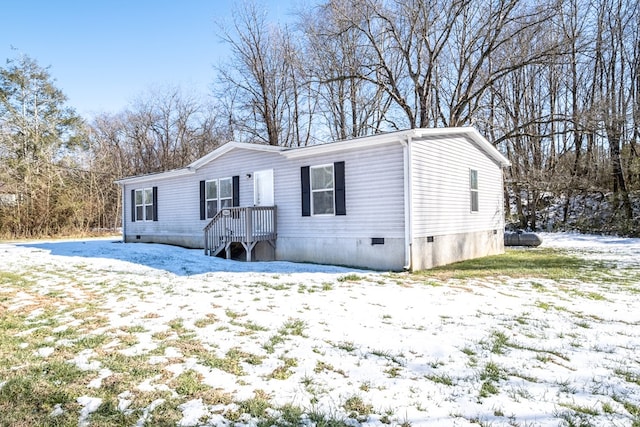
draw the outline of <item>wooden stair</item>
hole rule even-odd
[[[277,236],[276,225],[277,221],[276,214],[278,209],[274,206],[255,206],[251,207],[236,207],[224,208],[219,211],[204,229],[204,249],[205,255],[218,256],[224,249],[227,260],[231,257],[231,244],[240,243],[245,249],[247,261],[252,261],[252,251],[256,244],[262,241],[266,241],[275,248]]]

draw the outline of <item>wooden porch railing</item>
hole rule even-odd
[[[245,249],[247,261],[251,261],[251,253],[256,244],[261,241],[266,241],[275,247],[275,241],[277,237],[276,222],[276,214],[277,210],[275,206],[257,206],[253,207],[233,207],[221,209],[204,229],[204,247],[205,255],[215,256],[225,249],[225,257],[230,259],[231,243],[241,243]]]

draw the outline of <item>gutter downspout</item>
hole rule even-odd
[[[411,199],[411,193],[412,187],[411,183],[412,169],[411,164],[412,160],[411,151],[411,136],[407,136],[406,141],[402,141],[404,162],[404,209],[405,231],[405,264],[403,267],[404,270],[411,270],[412,264],[412,214],[411,210],[412,206]]]
[[[125,184],[120,184],[122,196],[121,197],[121,202],[122,210],[121,214],[122,224],[122,243],[126,243],[126,218],[125,211],[126,213],[125,205],[126,197]]]

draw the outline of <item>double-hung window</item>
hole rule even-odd
[[[206,218],[212,218],[216,215],[218,211],[227,207],[231,207],[233,203],[233,187],[232,178],[224,178],[213,180],[205,181],[205,192],[206,214]]]
[[[471,212],[479,212],[479,205],[478,182],[478,171],[471,169],[470,172],[470,208]]]
[[[155,219],[153,214],[154,210],[153,201],[153,188],[135,189],[135,221],[151,221]]]
[[[333,215],[335,211],[334,198],[334,164],[325,165],[310,167],[310,179],[312,206],[312,215]]]
[[[342,216],[346,215],[345,169],[345,161],[339,161],[331,164],[312,166],[305,166],[301,167],[301,212],[303,217],[319,215],[331,215]]]

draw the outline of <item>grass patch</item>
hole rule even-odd
[[[282,335],[291,335],[304,337],[304,329],[306,328],[306,324],[303,320],[297,319],[290,319],[284,323],[282,327],[277,332]]]
[[[260,365],[263,359],[262,357],[243,351],[239,348],[236,347],[229,350],[224,357],[220,358],[209,354],[202,355],[203,364],[210,367],[219,369],[226,372],[237,376],[241,376],[246,374],[241,364],[242,363],[246,363],[252,365]]]
[[[405,366],[405,362],[403,359],[403,354],[398,354],[396,355],[389,351],[378,349],[374,349],[372,350],[371,351],[371,355],[372,354],[379,357],[387,359],[401,366]]]
[[[195,397],[200,393],[210,388],[202,383],[202,375],[192,370],[187,370],[176,377],[169,385],[175,389],[178,394],[188,397]]]
[[[348,376],[344,370],[336,368],[332,365],[323,361],[317,360],[315,368],[314,366],[314,371],[317,375],[325,371],[329,371],[337,373],[341,375],[346,378],[348,377]]]
[[[358,275],[354,273],[351,273],[346,275],[338,277],[337,280],[339,282],[355,282],[360,281],[365,279],[365,277],[361,276]]]
[[[33,283],[32,281],[28,280],[22,275],[12,273],[8,272],[0,271],[0,285],[10,285],[22,288]]]
[[[614,370],[614,374],[620,377],[626,381],[627,382],[635,384],[639,386],[640,386],[640,373],[624,369],[619,369],[619,368]]]
[[[357,348],[353,341],[342,341],[333,345],[338,348],[347,352],[352,352],[356,350]]]
[[[198,327],[199,328],[203,328],[209,325],[215,324],[218,320],[217,316],[215,314],[211,313],[207,313],[204,318],[201,318],[194,321],[194,326]]]
[[[238,403],[239,411],[243,413],[247,414],[254,418],[264,418],[266,415],[267,409],[271,408],[271,405],[269,401],[269,396],[264,392],[260,390],[254,391],[254,397],[251,398]]]
[[[344,402],[343,407],[348,414],[348,417],[356,419],[361,422],[367,421],[369,415],[373,409],[372,405],[364,402],[364,400],[359,396],[355,395],[350,397]]]
[[[240,326],[252,332],[264,331],[268,331],[268,328],[260,325],[254,322],[249,320],[249,321],[242,323],[238,323],[238,326]]]
[[[297,360],[294,358],[282,358],[283,365],[276,368],[269,376],[269,378],[281,380],[285,380],[291,376],[292,374],[291,368],[298,366]]]
[[[482,382],[479,394],[480,398],[486,398],[492,395],[498,394],[499,390],[498,385],[499,381],[506,378],[506,376],[501,368],[494,362],[491,361],[486,364],[484,368],[480,374],[480,379]]]
[[[594,269],[607,269],[603,264],[581,259],[577,257],[568,255],[562,251],[549,248],[532,248],[528,249],[508,249],[505,254],[485,257],[456,263],[418,272],[414,274],[435,278],[439,280],[480,278],[504,276],[515,278],[526,278],[531,277],[558,280],[591,277]]]
[[[76,400],[83,393],[88,374],[80,370],[74,365],[63,362],[54,362],[34,365],[27,369],[12,372],[9,377],[3,375],[3,384],[0,388],[0,412],[2,419],[1,425],[10,426],[51,425],[50,415],[57,405],[66,412],[56,418],[57,425],[73,425],[78,422],[76,413],[70,414],[69,411],[78,411]]]
[[[510,345],[509,343],[509,339],[506,334],[500,331],[493,330],[491,334],[491,339],[489,347],[491,352],[495,354],[505,354],[505,348]]]
[[[431,375],[426,375],[425,378],[433,382],[449,386],[453,386],[453,381],[451,377],[449,375],[445,374],[439,374],[441,375],[433,374],[429,374]]]

